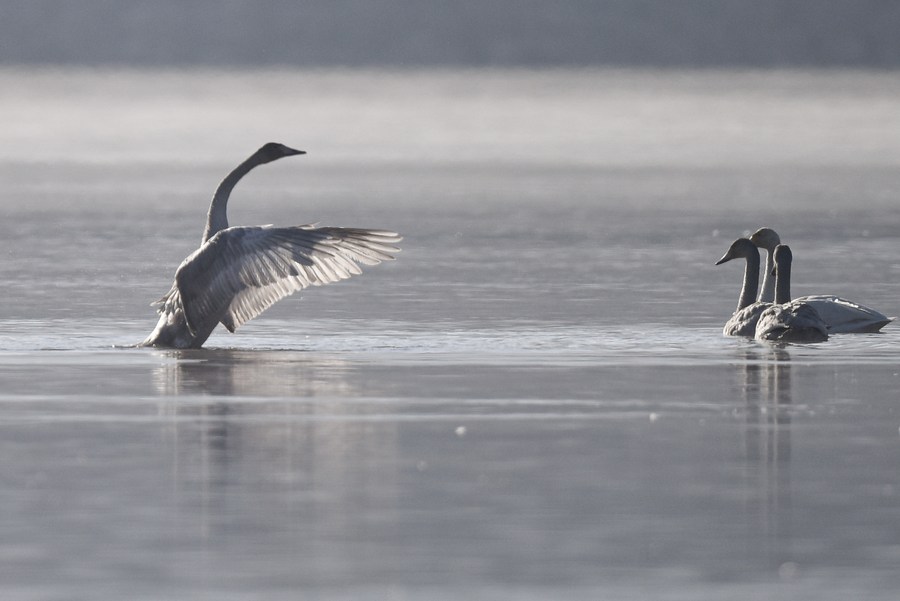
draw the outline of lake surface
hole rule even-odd
[[[721,336],[721,327],[736,305],[743,265],[713,266],[735,237],[773,226],[794,249],[794,294],[833,293],[900,315],[900,79],[889,73],[546,71],[355,72],[71,71],[0,70],[0,110],[8,119],[0,138],[0,283],[0,592],[5,599],[894,599],[900,584],[900,325],[878,334],[836,335],[823,344],[777,346]],[[269,139],[305,149],[310,154],[261,167],[238,185],[229,207],[232,224],[299,223],[387,228],[405,235],[397,261],[366,269],[361,277],[291,296],[233,334],[218,330],[199,352],[135,349],[157,321],[149,303],[167,291],[178,263],[198,245],[211,192],[227,171]]]

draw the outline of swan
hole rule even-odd
[[[829,333],[862,333],[877,332],[887,324],[894,320],[873,309],[855,302],[833,295],[810,295],[796,299],[812,305],[818,312],[821,317],[829,326]],[[774,296],[774,279],[771,275],[774,267],[774,250],[781,243],[780,238],[773,229],[765,227],[758,230],[751,235],[750,240],[758,247],[767,250],[767,256],[763,287],[759,300],[772,302]]]
[[[776,246],[782,243],[779,236],[772,228],[763,227],[759,229],[751,235],[749,239],[758,248],[766,250],[766,254],[765,269],[763,273],[763,282],[759,294],[758,300],[762,302],[774,302],[775,294],[775,278],[774,273],[775,269],[773,253]]]
[[[167,294],[154,303],[160,316],[155,329],[139,346],[174,348],[200,348],[219,322],[233,333],[237,327],[257,316],[280,299],[308,286],[332,283],[362,272],[357,263],[372,265],[391,259],[400,249],[393,245],[403,238],[391,231],[304,225],[285,227],[261,226],[228,226],[226,207],[231,191],[241,178],[256,167],[286,157],[306,153],[272,141],[264,145],[228,174],[218,186],[212,199],[200,247],[183,261],[176,271],[174,283]]]
[[[757,322],[763,311],[770,307],[771,303],[755,302],[759,279],[759,269],[760,261],[759,252],[756,247],[749,239],[739,238],[733,242],[729,249],[716,263],[717,266],[734,259],[742,258],[746,259],[743,283],[736,311],[726,323],[723,329],[723,336],[754,336]]]
[[[792,253],[788,245],[778,245],[772,253],[775,266],[775,303],[761,314],[755,328],[755,336],[756,340],[795,342],[820,342],[828,339],[828,326],[813,305],[799,299],[792,301],[790,295],[790,284]]]

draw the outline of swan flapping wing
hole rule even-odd
[[[221,230],[184,261],[176,273],[176,285],[179,291],[188,327],[193,331],[202,329],[202,324],[220,322],[231,331],[258,315],[281,298],[312,285],[320,285],[338,281],[362,272],[358,264],[373,265],[391,259],[400,249],[393,245],[402,239],[397,233],[387,231],[329,227],[321,228],[305,225],[290,227],[234,227]]]

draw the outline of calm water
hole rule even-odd
[[[7,599],[846,599],[894,599],[900,583],[900,325],[877,335],[835,336],[825,344],[778,347],[720,336],[738,297],[742,266],[713,264],[735,238],[765,224],[776,228],[795,251],[795,294],[834,292],[900,315],[900,81],[892,74],[544,72],[32,72],[0,70],[0,110],[8,119],[0,138],[0,283],[0,576],[0,593]],[[390,228],[406,235],[398,261],[369,269],[361,277],[290,297],[235,333],[217,332],[200,352],[131,349],[156,323],[149,302],[166,292],[177,265],[199,242],[209,197],[219,177],[270,138],[305,149],[311,154],[260,168],[241,183],[231,202],[232,223],[307,223]]]

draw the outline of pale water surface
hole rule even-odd
[[[877,335],[835,336],[825,344],[781,347],[722,337],[719,330],[736,304],[742,265],[713,266],[733,239],[763,225],[775,226],[795,251],[795,294],[834,292],[900,315],[900,99],[893,73],[413,72],[177,72],[0,70],[0,111],[9,118],[0,138],[0,283],[0,594],[8,599],[894,599],[900,587],[900,325]],[[126,348],[145,337],[156,321],[148,303],[166,292],[178,263],[199,243],[208,199],[220,176],[270,138],[306,149],[311,154],[260,168],[241,183],[232,200],[232,223],[305,223],[381,227],[404,233],[400,258],[352,280],[290,297],[234,334],[216,333],[201,352]]]

